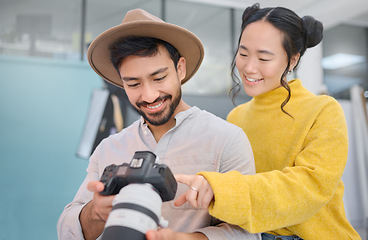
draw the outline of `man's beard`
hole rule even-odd
[[[169,121],[173,115],[176,109],[180,102],[182,94],[181,92],[181,88],[179,88],[178,92],[177,90],[176,98],[174,98],[174,100],[172,95],[165,95],[156,99],[153,103],[158,102],[160,102],[167,99],[172,99],[172,102],[169,107],[169,112],[167,112],[164,116],[166,108],[159,112],[151,114],[143,112],[144,111],[140,110],[140,106],[148,104],[147,102],[138,102],[135,107],[137,111],[148,123],[152,125],[157,126],[163,125]]]

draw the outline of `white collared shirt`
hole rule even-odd
[[[113,164],[129,163],[136,151],[151,151],[157,155],[159,164],[166,164],[174,174],[195,174],[201,171],[207,171],[226,172],[234,169],[244,174],[255,174],[255,168],[253,155],[249,141],[242,129],[214,115],[196,107],[193,107],[176,115],[176,125],[162,136],[159,142],[156,142],[154,137],[147,125],[142,118],[120,132],[103,140],[91,156],[85,179],[72,202],[66,206],[58,221],[58,233],[59,239],[84,239],[79,221],[79,214],[84,205],[92,199],[93,194],[86,189],[87,183],[93,180],[99,180],[106,166]],[[187,203],[180,207],[175,207],[173,201],[163,203],[162,210],[162,216],[169,221],[169,227],[175,231],[186,232],[198,231],[203,233],[210,239],[248,239],[260,239],[258,235],[253,235],[240,228],[226,224],[214,227],[209,227],[214,220],[206,210],[199,210],[191,208]],[[189,188],[179,183],[176,198]],[[245,238],[246,234],[250,238]]]

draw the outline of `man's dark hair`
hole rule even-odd
[[[120,75],[119,69],[122,62],[125,58],[132,55],[139,56],[154,56],[158,51],[158,46],[163,46],[168,52],[174,64],[176,70],[177,68],[177,64],[181,56],[180,55],[176,48],[169,43],[160,39],[149,37],[140,37],[132,36],[130,37],[125,37],[120,39],[111,45],[109,48],[111,56],[111,62]]]

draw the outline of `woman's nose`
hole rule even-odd
[[[245,63],[244,68],[245,73],[249,75],[250,74],[255,74],[257,71],[257,64],[255,60],[254,59],[250,59],[246,62],[248,63]]]

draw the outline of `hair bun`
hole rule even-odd
[[[247,7],[243,13],[242,18],[242,23],[245,24],[252,15],[253,15],[260,10],[260,4],[258,3],[256,3],[251,6]],[[245,26],[242,26],[242,30],[244,27]]]
[[[305,16],[302,18],[302,22],[304,31],[305,44],[305,48],[310,48],[315,46],[321,42],[323,38],[323,24],[319,21],[310,16]]]

